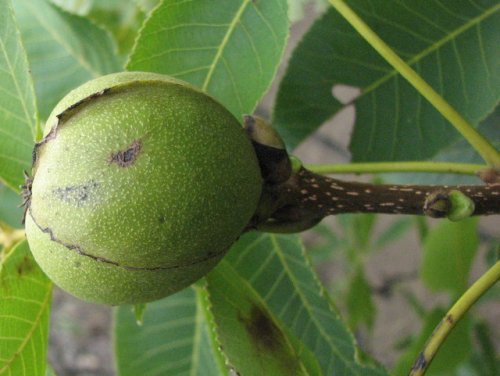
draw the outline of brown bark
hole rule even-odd
[[[382,185],[338,180],[311,172],[301,168],[284,183],[267,187],[265,202],[268,206],[267,215],[257,215],[251,227],[267,231],[289,232],[300,231],[312,226],[326,216],[344,213],[377,213],[423,215],[439,218],[448,216],[452,205],[449,194],[454,191],[459,191],[473,202],[474,206],[471,215],[485,215],[500,214],[500,184],[461,186],[397,185]]]

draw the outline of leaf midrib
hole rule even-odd
[[[216,67],[217,67],[219,62],[222,57],[223,52],[228,43],[231,36],[236,28],[237,24],[240,22],[242,15],[247,7],[251,0],[244,0],[238,9],[235,15],[231,21],[227,30],[216,53],[205,78],[204,82],[202,86],[202,90],[206,92],[208,87],[210,83]]]
[[[421,60],[428,55],[434,52],[447,43],[453,40],[466,31],[475,26],[490,16],[500,9],[500,3],[476,17],[472,18],[467,22],[448,34],[444,37],[420,52],[410,59],[405,61],[410,66]],[[377,89],[383,84],[398,74],[399,72],[393,69],[386,75],[375,81],[370,85],[364,88],[362,94],[355,99],[357,100]]]
[[[284,253],[281,247],[278,243],[275,235],[269,235],[271,239],[273,245],[275,246],[276,252],[282,264],[293,284],[298,287],[296,290],[297,293],[303,302],[305,307],[311,318],[311,320],[317,328],[322,337],[329,343],[332,350],[338,357],[339,359],[343,360],[346,368],[351,370],[353,375],[357,375],[356,369],[352,368],[353,360],[346,358],[338,351],[338,347],[333,344],[330,337],[327,333],[326,334],[313,313],[313,309],[310,305],[309,300],[305,297],[300,285],[291,271],[287,262],[284,256]],[[332,311],[331,306],[329,311]],[[329,302],[326,303],[329,305]],[[354,343],[352,346],[354,347]]]
[[[97,77],[101,75],[101,73],[93,68],[90,63],[86,59],[83,54],[80,54],[67,43],[64,39],[59,36],[60,33],[45,22],[45,19],[39,15],[37,11],[32,8],[31,2],[23,2],[29,11],[33,16],[39,23],[42,28],[48,31],[48,32],[55,42],[60,44],[69,55],[69,56],[73,57],[76,62],[90,74],[94,77]],[[53,8],[57,13],[60,9]],[[51,6],[51,4],[47,4],[47,6]]]

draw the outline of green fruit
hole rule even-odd
[[[159,299],[190,285],[212,269],[239,236],[255,212],[260,195],[262,182],[255,153],[239,122],[218,102],[186,83],[158,74],[138,72],[125,72],[102,77],[89,82],[69,93],[56,107],[47,121],[43,139],[35,147],[31,194],[26,215],[26,234],[35,259],[50,278],[62,288],[82,299],[108,304],[139,303]]]

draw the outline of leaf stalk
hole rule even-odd
[[[359,163],[337,164],[305,165],[305,167],[311,171],[316,173],[327,174],[337,174],[352,173],[356,174],[373,173],[394,173],[398,172],[411,173],[415,172],[430,173],[448,173],[468,175],[476,175],[489,167],[485,165],[447,162],[412,161],[410,162],[375,162]]]
[[[447,313],[435,329],[424,348],[420,353],[411,370],[408,376],[419,376],[424,375],[439,349],[448,335],[458,322],[481,296],[497,282],[500,280],[500,261],[498,261],[473,284],[458,300]]]

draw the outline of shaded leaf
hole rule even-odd
[[[104,2],[94,2],[87,15],[92,20],[101,25],[111,32],[117,42],[120,55],[125,55],[130,52],[134,44],[137,35],[147,15],[136,2],[132,0],[122,1],[124,0],[108,0]]]
[[[23,182],[23,170],[29,170],[31,163],[31,155],[33,144],[37,131],[37,115],[34,91],[25,50],[22,44],[17,24],[12,9],[10,0],[0,1],[0,181],[15,191],[19,191],[19,187]]]
[[[308,32],[292,56],[287,73],[280,86],[273,122],[292,148],[344,107],[346,100],[331,93],[341,85],[360,88],[362,93],[355,99],[356,123],[351,142],[352,157],[357,161],[380,160],[413,160],[430,158],[459,137],[458,132],[358,35],[354,29],[334,10],[330,9]],[[406,62],[475,126],[494,109],[500,97],[500,68],[497,41],[500,30],[500,6],[497,0],[440,2],[423,2],[391,0],[380,2],[361,0],[350,0],[349,4],[396,52]]]
[[[372,329],[375,318],[376,309],[372,299],[372,290],[368,282],[365,277],[363,267],[358,266],[350,281],[346,298],[346,302],[348,313],[347,319],[350,326],[353,330],[357,329],[362,324],[366,324],[369,329]]]
[[[466,315],[453,329],[435,356],[426,373],[427,376],[439,375],[443,372],[449,372],[456,375],[455,371],[462,361],[467,359],[471,352],[471,319]],[[419,353],[423,348],[429,337],[435,328],[447,312],[442,309],[435,309],[426,316],[423,326],[417,338],[412,344],[409,350],[403,354],[397,362],[392,374],[397,375],[406,375],[409,371]]]
[[[457,222],[444,221],[430,231],[424,242],[424,253],[420,272],[423,282],[430,288],[434,290],[447,290],[453,293],[459,294],[466,289],[471,265],[479,244],[477,229],[477,217]]]
[[[351,334],[334,309],[326,291],[319,284],[307,258],[298,236],[290,235],[282,236],[251,233],[242,237],[233,247],[225,259],[235,271],[254,291],[270,313],[282,322],[285,330],[300,341],[317,359],[323,373],[327,375],[333,374],[346,375],[359,375],[386,374],[382,369],[368,367],[357,363],[356,348]]]
[[[475,339],[479,345],[477,349],[475,349],[471,362],[479,371],[479,375],[490,376],[494,376],[500,374],[500,359],[495,348],[494,335],[494,331],[491,326],[484,322],[481,321],[474,324],[474,329],[473,331]]]
[[[405,235],[414,223],[413,218],[404,217],[395,220],[388,225],[384,230],[377,238],[373,245],[373,249],[382,249],[391,243],[395,241]]]
[[[52,285],[49,279],[42,272],[30,254],[27,242],[23,241],[14,248],[0,261],[0,374],[20,376],[30,376],[45,375],[47,352],[49,317]]]
[[[2,221],[15,228],[22,228],[22,221],[23,209],[19,207],[22,201],[19,195],[10,189],[0,184],[0,222]]]
[[[69,91],[79,85],[93,78],[109,73],[121,70],[121,66],[116,56],[116,47],[108,33],[85,18],[77,15],[71,14],[44,0],[15,0],[14,5],[21,31],[22,36],[28,55],[34,79],[40,114],[42,118],[47,118],[55,104]]]
[[[215,359],[219,356],[210,339],[212,333],[208,326],[204,304],[204,291],[197,291],[193,288],[188,288],[182,291],[164,299],[148,304],[143,317],[143,322],[141,326],[137,325],[136,318],[133,307],[128,305],[118,307],[115,312],[114,322],[115,344],[115,355],[118,372],[121,376],[132,375],[142,375],[146,376],[155,375],[175,376],[188,375],[213,376],[221,374]]]
[[[239,119],[246,113],[252,113],[258,101],[271,83],[282,55],[288,31],[287,8],[286,0],[253,1],[249,0],[225,0],[217,2],[216,10],[212,1],[206,0],[186,1],[182,0],[168,0],[155,9],[142,30],[127,66],[127,70],[143,70],[167,74],[189,82],[207,92],[219,100]]]
[[[230,365],[239,374],[251,376],[271,375],[275,376],[302,375],[322,375],[315,358],[295,339],[286,332],[277,319],[268,309],[256,292],[238,274],[229,263],[223,261],[207,277],[209,296],[218,338]]]

